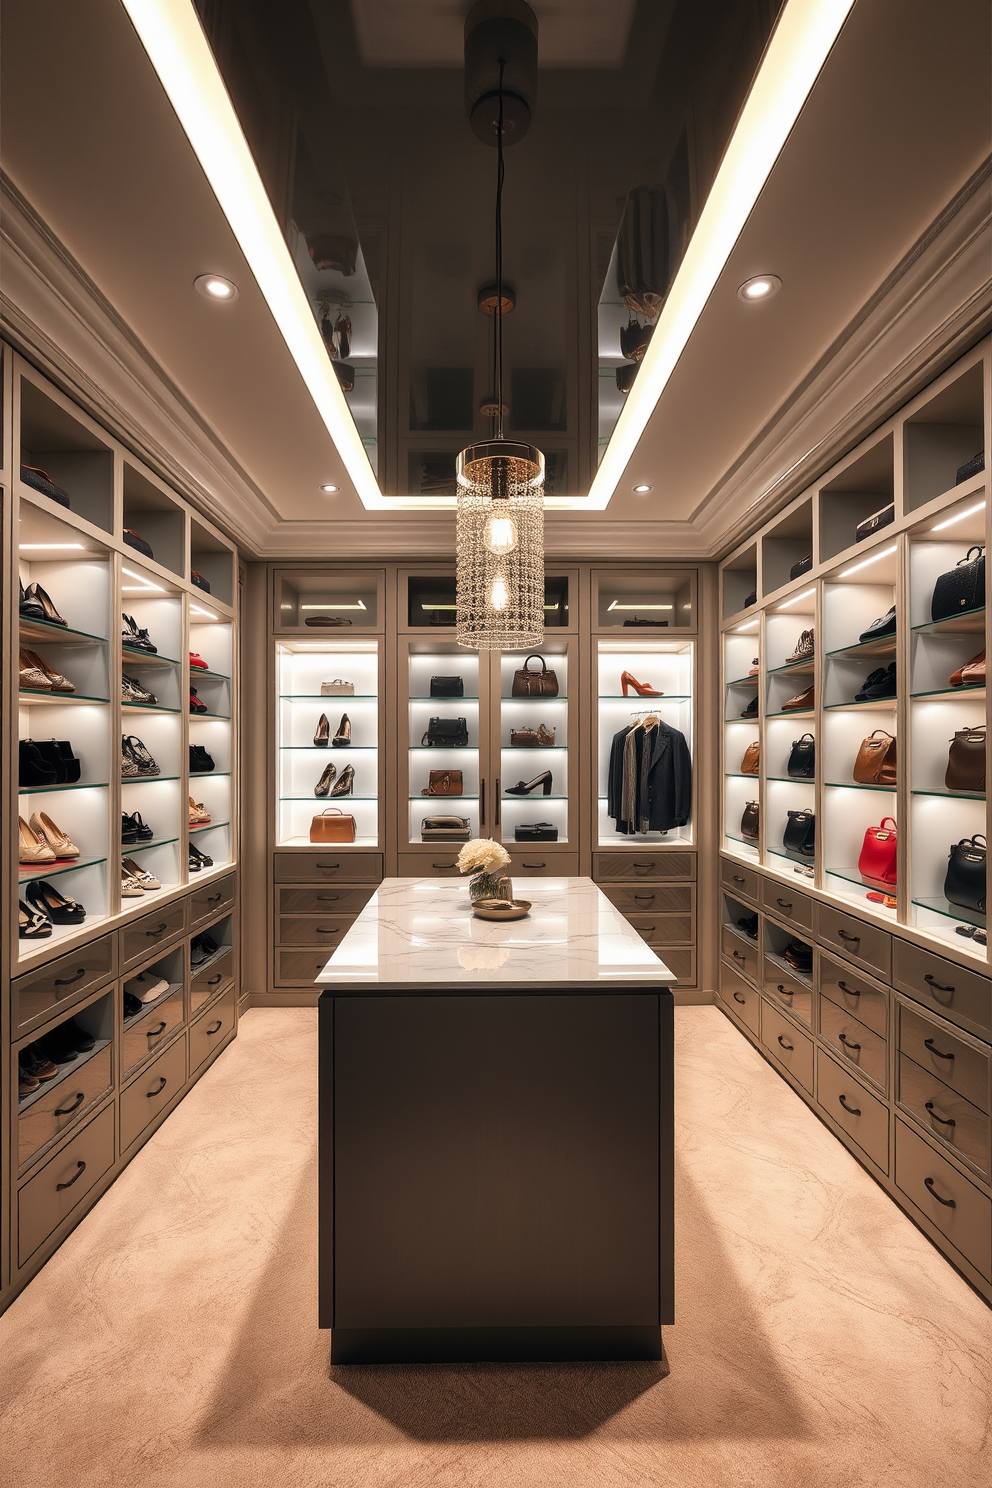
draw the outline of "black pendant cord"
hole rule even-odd
[[[504,436],[502,376],[503,368],[502,323],[503,276],[502,261],[502,194],[504,179],[503,133],[504,121],[503,81],[506,62],[502,57],[499,61],[499,108],[497,130],[497,182],[495,216],[496,280],[497,298],[494,343],[494,375],[497,403],[497,439],[502,440]]]

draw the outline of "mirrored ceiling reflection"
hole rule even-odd
[[[493,317],[479,307],[495,277],[496,151],[473,134],[466,107],[463,27],[470,0],[196,0],[197,8],[382,490],[389,495],[452,495],[455,455],[467,442],[494,434]],[[505,153],[502,274],[513,303],[503,321],[505,433],[537,444],[546,453],[548,495],[583,496],[603,453],[781,6],[777,0],[534,0],[538,29],[538,69],[530,127]]]

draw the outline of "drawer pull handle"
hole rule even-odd
[[[734,991],[733,995],[734,999],[744,1006],[746,1003],[746,998],[741,994],[737,991]]]
[[[341,896],[337,895],[318,895],[316,897],[318,902],[338,902]],[[440,866],[436,864],[432,866]],[[454,866],[453,864],[447,866]]]
[[[861,937],[857,935],[852,935],[842,929],[838,929],[837,933],[840,938],[846,942],[853,944],[859,944]]]
[[[522,867],[527,868],[538,868],[542,869],[547,866],[545,862],[535,863],[523,861]]]
[[[782,1048],[788,1051],[794,1051],[794,1045],[785,1040],[782,1035],[778,1035],[777,1040]]]
[[[656,896],[652,893],[647,895],[639,894],[635,894],[631,897],[638,901],[652,901]]]
[[[166,922],[162,922],[157,928],[145,930],[146,937],[156,937],[163,933],[167,928]]]
[[[936,981],[934,977],[929,973],[924,976],[925,982],[935,991],[953,994],[955,990],[955,986],[942,984]]]
[[[735,873],[732,877],[732,881],[735,883],[743,884],[747,881],[744,876]]]
[[[849,988],[845,981],[839,980],[837,984],[838,988],[847,995],[854,997],[860,997],[861,993],[860,989]]]
[[[746,963],[746,956],[737,950],[733,948],[732,953],[732,957]]]
[[[439,869],[452,869],[456,867],[455,862],[433,862],[432,867]]]
[[[790,1000],[794,997],[794,990],[792,989],[786,988],[784,984],[777,984],[777,991],[784,997]]]
[[[206,985],[210,986],[215,985],[221,981],[223,976],[223,973],[219,973],[207,981]]]
[[[650,862],[636,861],[635,859],[633,866],[638,869],[650,869],[654,867],[654,863]]]
[[[76,971],[73,976],[61,979],[55,979],[54,985],[57,987],[60,986],[72,985],[85,975],[85,967],[79,967]]]
[[[160,1075],[158,1087],[156,1089],[146,1092],[146,1098],[155,1098],[164,1090],[168,1082],[167,1077]]]
[[[71,1105],[57,1108],[53,1114],[56,1116],[65,1116],[77,1110],[84,1100],[85,1096],[84,1092],[80,1091],[76,1095]]]
[[[647,927],[640,927],[640,932],[643,936],[652,933],[656,930],[656,926],[652,925]]]
[[[938,1050],[935,1046],[934,1042],[931,1038],[927,1038],[923,1043],[929,1052],[939,1058],[953,1061],[956,1055],[952,1052],[945,1052]]]
[[[61,1182],[56,1185],[56,1191],[62,1191],[72,1186],[81,1177],[87,1166],[85,1161],[79,1160],[77,1164],[77,1170],[74,1176],[66,1182]]]
[[[949,1127],[956,1127],[956,1119],[942,1117],[936,1112],[933,1101],[926,1101],[925,1106],[932,1120]]]
[[[932,1196],[941,1204],[946,1207],[956,1207],[956,1201],[953,1199],[944,1199],[937,1193],[934,1185],[934,1181],[930,1176],[924,1179],[925,1186]]]
[[[862,1045],[849,1040],[843,1031],[838,1035],[839,1041],[846,1051],[853,1051],[860,1052]]]
[[[790,901],[786,901],[779,897],[776,900],[777,905],[783,909],[786,913],[790,913],[793,908],[793,903]]]
[[[209,1036],[216,1034],[223,1026],[223,1020],[219,1020],[211,1026],[206,1028],[205,1032]]]
[[[331,871],[339,869],[341,865],[339,862],[323,862],[317,861],[315,866],[322,870]]]
[[[219,901],[223,896],[221,891],[211,896],[208,896],[206,900],[207,904]]]
[[[842,1108],[850,1114],[855,1116],[859,1116],[863,1113],[860,1108],[855,1108],[848,1105],[844,1094],[842,1092],[838,1098]]]
[[[146,1038],[153,1038],[157,1037],[167,1029],[167,1021],[163,1020],[146,1034]]]
[[[340,929],[331,928],[317,927],[317,933],[332,935],[336,935],[340,933]]]

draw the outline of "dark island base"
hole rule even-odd
[[[650,1326],[582,1327],[376,1328],[333,1328],[331,1335],[331,1365],[410,1363],[614,1361],[665,1361],[661,1327]]]

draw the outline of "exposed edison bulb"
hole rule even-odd
[[[497,556],[505,556],[517,549],[519,538],[516,524],[512,517],[504,515],[491,515],[487,521],[484,536],[484,542],[487,549]]]
[[[498,612],[505,610],[509,601],[509,596],[503,573],[497,571],[490,590],[489,599],[490,608]]]

